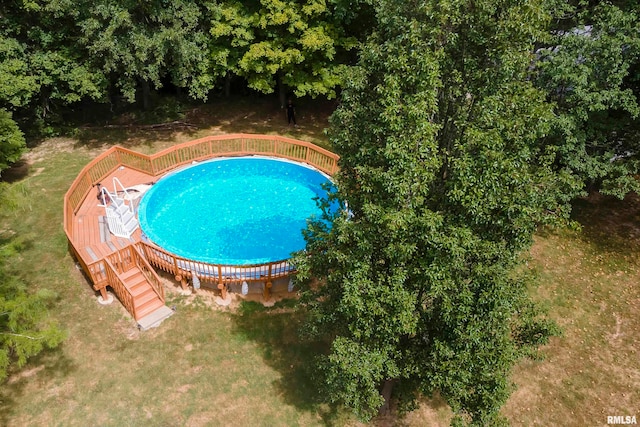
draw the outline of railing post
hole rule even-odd
[[[227,290],[222,277],[222,269],[221,265],[218,265],[218,288],[221,292],[221,298],[226,301],[227,294]]]
[[[120,150],[118,146],[117,146],[113,148],[115,148],[116,160],[118,165],[122,165],[122,162],[120,154]]]
[[[104,301],[107,301],[109,299],[106,290],[106,285],[99,289],[101,296]]]

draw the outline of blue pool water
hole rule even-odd
[[[329,181],[325,175],[313,169],[296,163],[268,158],[243,157],[214,160],[197,164],[167,176],[156,183],[143,197],[139,206],[139,217],[141,229],[151,241],[174,254],[193,260],[216,264],[237,265],[265,263],[289,258],[292,252],[303,249],[305,244],[302,234],[308,218],[321,213],[314,200],[317,196],[323,196],[327,193],[321,186]]]

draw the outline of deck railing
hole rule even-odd
[[[190,278],[195,273],[201,281],[216,284],[238,282],[269,282],[275,279],[287,276],[294,270],[288,260],[275,261],[270,263],[235,266],[228,266],[195,261],[175,255],[159,247],[147,242],[139,242],[138,247],[151,265],[175,276]]]
[[[146,155],[118,146],[112,147],[85,166],[71,185],[64,198],[64,228],[72,251],[85,272],[91,279],[96,290],[119,285],[115,272],[109,272],[114,262],[124,262],[115,258],[110,260],[111,266],[103,260],[93,261],[84,260],[74,245],[73,225],[76,214],[93,187],[110,175],[113,171],[122,166],[143,172],[154,177],[158,177],[181,166],[197,161],[218,157],[252,155],[263,155],[284,158],[306,163],[329,175],[333,175],[338,169],[338,156],[311,143],[279,136],[243,134],[229,134],[231,135],[210,136],[173,146],[152,155]],[[266,264],[235,267],[202,263],[178,257],[160,248],[145,242],[140,242],[137,247],[148,263],[172,274],[188,277],[195,272],[201,280],[223,283],[239,281],[266,281],[291,274],[293,269],[286,260]],[[158,282],[157,287],[159,293],[162,287]],[[132,260],[137,255],[131,253]]]
[[[138,318],[135,307],[133,296],[125,284],[121,276],[118,272],[116,267],[112,264],[110,260],[105,258],[106,274],[108,283],[111,287],[118,298],[130,314],[131,313],[136,319]]]
[[[161,282],[159,277],[155,271],[152,267],[144,257],[140,250],[134,245],[131,245],[127,247],[131,249],[134,257],[135,263],[138,268],[146,279],[154,291],[163,302],[165,301],[164,289]]]

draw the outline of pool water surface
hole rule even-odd
[[[232,265],[259,264],[288,259],[292,252],[304,249],[305,243],[302,234],[308,219],[313,216],[319,217],[321,213],[314,198],[327,196],[323,184],[330,183],[328,177],[315,169],[293,162],[269,158],[251,157],[217,159],[197,164],[173,173],[161,179],[146,192],[139,205],[139,217],[141,229],[152,242],[170,252],[188,259],[215,264]]]

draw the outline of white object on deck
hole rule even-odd
[[[114,192],[110,193],[105,186],[101,188],[102,207],[105,207],[107,223],[110,232],[117,237],[130,238],[133,233],[139,226],[129,194],[126,189],[118,179],[114,176],[113,180],[114,188]],[[123,197],[119,197],[118,186],[120,186]]]
[[[141,197],[147,190],[151,188],[151,185],[147,184],[138,184],[129,187],[125,189],[125,194],[123,198],[126,200],[135,200]]]

